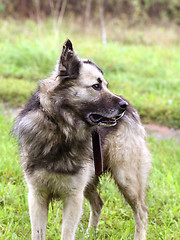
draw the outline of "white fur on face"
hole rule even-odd
[[[107,83],[103,76],[103,75],[97,67],[92,64],[83,63],[80,70],[80,74],[79,78],[80,82],[81,82],[87,86],[89,86],[97,83],[97,79],[100,78],[102,80],[103,84],[103,85],[107,85]],[[87,82],[85,81],[87,78]]]
[[[109,91],[107,88],[107,82],[104,78],[102,74],[94,65],[90,64],[83,63],[80,69],[80,72],[78,80],[78,85],[74,87],[75,93],[77,98],[85,100],[91,101],[95,101],[99,99],[101,93],[104,91]],[[102,87],[103,91],[98,91],[95,90],[91,87],[95,84],[99,84],[98,79],[101,79],[102,83]]]

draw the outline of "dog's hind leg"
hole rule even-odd
[[[148,175],[151,167],[151,163],[150,154],[147,148],[145,138],[145,132],[143,127],[137,119],[135,120],[129,117],[125,117],[123,121],[119,124],[119,128],[115,131],[108,135],[105,141],[104,150],[104,156],[108,166],[117,185],[120,190],[131,207],[133,211],[135,220],[135,233],[134,240],[146,240],[147,213],[147,208],[145,204],[145,193]]]
[[[48,209],[49,201],[46,199],[42,197],[32,189],[29,189],[28,199],[29,203],[29,208],[31,224],[32,236],[32,240],[44,240],[45,238],[46,228],[48,213]]]
[[[63,202],[63,216],[62,231],[61,240],[73,240],[75,237],[75,233],[79,222],[82,214],[82,206],[84,197],[82,192],[77,194],[73,194],[66,197]]]
[[[146,233],[147,219],[148,217],[147,212],[147,208],[145,202],[145,183],[142,174],[141,170],[137,167],[133,168],[132,166],[128,164],[128,165],[123,167],[117,163],[113,166],[112,170],[112,174],[119,189],[120,190],[131,207],[133,211],[134,215],[135,223],[135,233],[134,240],[145,240],[146,238]]]
[[[87,235],[91,230],[91,229],[96,230],[100,217],[102,208],[103,206],[103,202],[100,197],[97,191],[97,186],[98,182],[97,178],[93,183],[89,184],[88,185],[85,190],[84,194],[85,198],[89,201],[90,205],[90,216],[89,223],[87,231]]]

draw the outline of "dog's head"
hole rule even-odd
[[[94,62],[87,60],[79,59],[73,49],[71,41],[67,39],[63,46],[63,48],[57,67],[56,73],[56,77],[45,80],[41,83],[40,87],[41,99],[40,97],[41,103],[44,107],[49,109],[50,112],[53,107],[53,113],[54,111],[58,117],[58,114],[62,115],[62,111],[78,116],[82,121],[91,126],[97,125],[110,126],[116,125],[117,121],[123,116],[126,109],[128,105],[128,103],[120,97],[115,95],[108,90],[108,84],[103,76],[103,72]]]

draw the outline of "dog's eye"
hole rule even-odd
[[[97,84],[92,85],[92,88],[98,91],[100,91],[102,88],[102,84],[101,83],[97,83]]]

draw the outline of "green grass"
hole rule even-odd
[[[19,79],[15,79],[11,78],[6,79],[6,80],[0,77],[0,95],[1,101],[12,104],[11,105],[11,107],[15,107],[20,106],[24,103],[30,98],[31,94],[36,88],[36,83],[29,81],[23,81]]]
[[[154,122],[172,127],[179,128],[180,126],[179,116],[180,108],[180,45],[175,45],[171,44],[165,45],[156,44],[150,45],[135,44],[135,40],[129,44],[109,41],[106,47],[101,42],[99,35],[96,28],[93,35],[88,34],[84,35],[75,25],[62,25],[58,30],[50,19],[39,24],[29,20],[23,21],[23,23],[12,20],[0,20],[0,21],[1,28],[0,33],[0,101],[8,102],[12,106],[19,106],[25,104],[32,92],[36,87],[39,80],[49,76],[53,70],[59,56],[64,41],[68,37],[72,40],[77,51],[82,58],[89,58],[95,61],[105,72],[105,78],[110,82],[110,90],[127,98],[138,110],[144,122]],[[154,38],[152,29],[152,37]]]
[[[157,239],[168,240],[172,239],[175,240],[179,239],[180,225],[180,174],[180,152],[179,143],[173,140],[163,141],[158,141],[153,138],[149,138],[149,147],[152,152],[152,159],[153,167],[149,179],[149,189],[147,193],[147,203],[149,210],[149,220],[147,238],[148,240]],[[1,114],[0,117],[0,202],[0,239],[6,240],[23,239],[30,239],[30,224],[28,211],[27,194],[27,187],[22,172],[20,159],[16,144],[14,140],[10,139],[9,132],[13,122],[12,117]],[[126,205],[114,184],[108,174],[101,178],[99,190],[101,196],[105,204],[102,212],[97,239],[120,239],[125,240],[132,239],[134,231],[134,222],[132,213],[130,207]],[[61,226],[62,222],[62,202],[54,202],[53,209],[50,207],[47,230],[47,240],[60,239]],[[83,239],[87,227],[89,214],[89,206],[86,200],[84,206],[84,214],[80,223],[77,235],[77,239]]]

